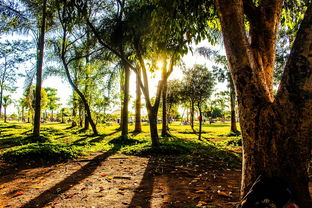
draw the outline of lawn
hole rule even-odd
[[[43,155],[49,149],[55,149],[48,154],[55,159],[75,158],[79,155],[85,155],[92,152],[103,151],[107,151],[113,149],[121,153],[126,153],[139,155],[145,153],[151,150],[151,143],[149,133],[149,125],[146,123],[142,125],[142,132],[138,134],[133,134],[134,125],[129,125],[129,137],[128,141],[123,141],[120,137],[120,132],[117,124],[103,125],[98,125],[99,136],[92,136],[91,130],[85,131],[79,128],[70,128],[70,124],[52,123],[41,124],[41,137],[35,139],[31,137],[32,133],[32,128],[31,124],[23,123],[2,123],[0,126],[1,133],[0,144],[0,152],[5,160],[16,161],[25,158],[26,154],[31,154],[32,151],[37,152],[31,159],[35,159],[38,155],[40,150],[44,150]],[[169,125],[171,137],[161,138],[161,149],[162,153],[174,154],[191,153],[204,153],[210,149],[225,150],[231,150],[239,152],[240,148],[238,143],[240,136],[229,136],[229,131],[230,127],[228,123],[203,124],[202,141],[197,140],[198,136],[193,131],[189,125],[182,125],[176,122]],[[60,150],[62,155],[52,155]],[[44,155],[46,160],[54,159]],[[16,158],[20,153],[21,157]],[[199,128],[195,125],[195,129]],[[160,129],[160,125],[157,127]]]
[[[161,148],[156,150],[151,148],[148,123],[143,125],[143,132],[139,134],[132,134],[134,125],[129,126],[130,135],[126,141],[121,139],[117,124],[98,126],[100,135],[92,136],[92,131],[83,131],[78,128],[72,128],[67,124],[52,123],[42,124],[41,138],[31,138],[32,127],[30,124],[12,123],[1,123],[0,128],[1,133],[0,142],[1,155],[0,166],[0,207],[95,207],[128,208],[162,207],[167,208],[177,207],[181,208],[202,207],[218,208],[216,207],[231,208],[237,205],[239,198],[240,168],[241,164],[240,155],[239,137],[229,137],[229,123],[220,124],[204,125],[203,130],[203,140],[199,141],[190,126],[174,123],[170,125],[170,137],[161,138]]]

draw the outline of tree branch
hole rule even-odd
[[[304,103],[309,104],[309,111],[312,107],[312,43],[312,4],[310,4],[307,10],[298,32],[289,57],[286,64],[285,69],[279,89],[276,97],[277,101],[281,104],[285,104],[289,101],[295,104],[301,103],[299,107]]]

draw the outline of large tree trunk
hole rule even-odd
[[[136,95],[135,112],[135,128],[134,132],[139,133],[142,131],[141,122],[141,92],[138,74],[136,74]],[[140,71],[137,72],[140,73]]]
[[[36,85],[36,89],[35,110],[34,123],[33,136],[35,137],[39,137],[40,135],[40,126],[41,106],[41,98],[42,78],[43,61],[44,51],[44,40],[45,36],[46,18],[46,12],[47,0],[43,0],[42,14],[42,18],[40,32],[39,40],[38,45],[37,64]]]
[[[272,81],[275,52],[276,37],[283,0],[269,1],[262,1],[258,7],[249,2],[244,4],[241,0],[217,0],[217,9],[221,18],[221,24],[225,47],[237,93],[240,121],[243,138],[243,150],[242,195],[246,194],[253,182],[259,175],[280,177],[286,181],[294,191],[295,200],[301,207],[306,208],[312,207],[308,186],[308,169],[311,157],[312,113],[312,35],[312,6],[310,5],[299,30],[289,58],[287,62],[283,76],[277,95],[274,98]],[[244,13],[248,17],[250,24],[249,40],[247,39],[244,21]]]
[[[236,97],[234,85],[232,78],[230,76],[230,103],[231,119],[231,130],[229,131],[236,133],[240,132],[237,130],[236,121],[236,113],[235,109],[236,101]]]

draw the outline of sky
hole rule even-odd
[[[43,87],[49,87],[57,89],[57,95],[60,99],[60,103],[62,103],[62,107],[68,107],[69,99],[72,94],[72,90],[67,80],[56,77],[50,77],[43,81]],[[190,67],[195,64],[199,64],[206,65],[210,70],[212,67],[212,62],[208,61],[205,57],[199,55],[199,54],[190,52],[182,58],[183,60],[186,66],[186,67]],[[11,95],[13,99],[17,100],[23,96],[24,79],[20,77],[17,81],[16,86],[18,87],[17,92]],[[130,79],[130,95],[132,99],[129,106],[131,112],[134,112],[134,110],[131,103],[134,98],[135,100],[135,76],[134,72],[131,72]],[[160,77],[160,73],[154,77],[156,78],[150,80],[150,92],[151,96],[155,95],[157,84]],[[220,45],[214,46],[209,45],[207,41],[202,41],[200,44],[191,46],[195,49],[202,46],[211,47],[216,50],[220,50],[220,53],[224,53],[224,51]],[[182,73],[179,68],[175,68],[171,75],[170,75],[169,79],[182,79]],[[226,90],[226,83],[218,83],[215,88],[219,91]],[[8,114],[16,113],[16,109],[14,105],[10,105],[7,110]],[[10,39],[18,39],[15,37],[7,37]],[[111,111],[116,110],[114,107]]]

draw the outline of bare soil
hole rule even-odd
[[[206,158],[179,156],[159,156],[141,157],[118,154],[111,154],[107,152],[93,154],[65,163],[42,167],[30,167],[26,164],[18,167],[11,165],[0,163],[0,207],[52,207],[59,208],[63,207],[88,208],[184,208],[198,207],[221,208],[234,208],[239,200],[240,169],[228,168],[221,164],[215,163]]]

